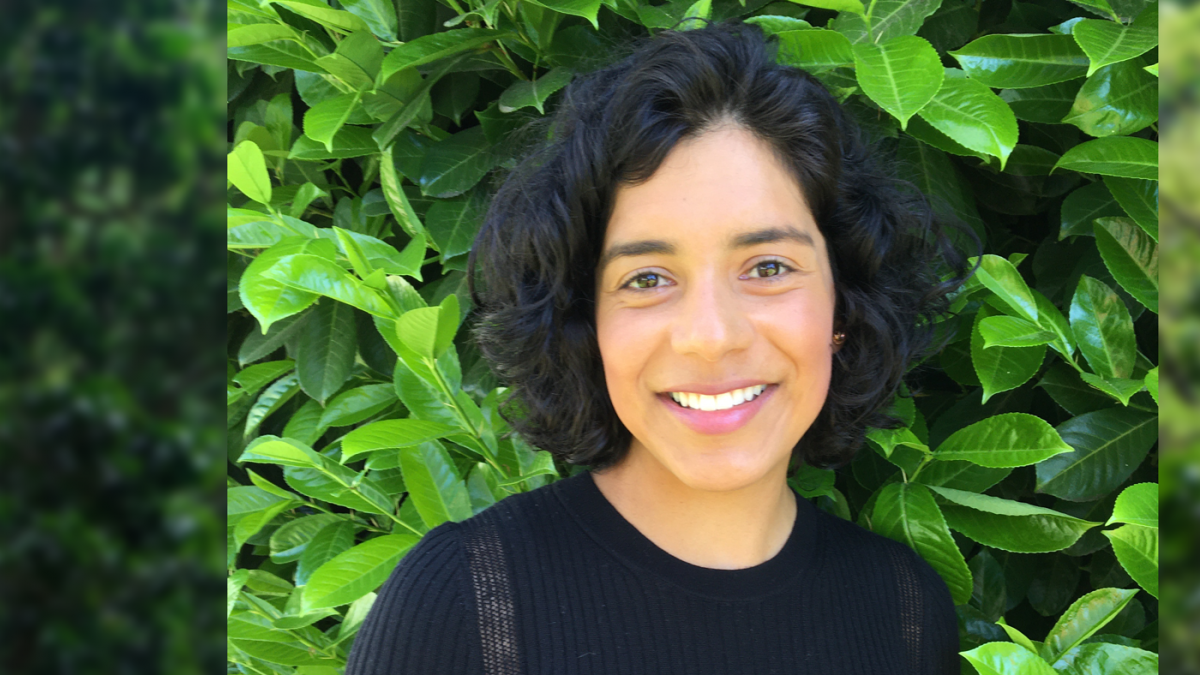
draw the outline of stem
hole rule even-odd
[[[507,51],[502,44],[497,41],[496,45],[499,51],[498,58],[509,71],[520,79],[528,81],[529,79],[524,73],[519,70],[508,54]]]

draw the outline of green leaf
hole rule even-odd
[[[254,434],[261,422],[279,409],[300,390],[297,375],[293,373],[281,378],[266,388],[259,396],[248,412],[243,436],[248,438]]]
[[[1038,656],[1020,645],[1008,642],[991,642],[960,654],[975,668],[979,675],[1058,675],[1055,670]]]
[[[1094,226],[1097,247],[1107,267],[1120,286],[1139,302],[1157,314],[1159,290],[1158,283],[1158,243],[1131,220],[1126,218],[1100,218],[1095,221]]]
[[[303,600],[303,611],[307,613],[316,609],[349,604],[380,587],[396,566],[399,561],[419,540],[418,536],[410,534],[393,534],[378,537],[357,545],[331,559],[314,572],[306,584]]]
[[[996,623],[1001,627],[1013,642],[1025,648],[1034,654],[1038,654],[1039,651],[1032,641],[1019,630],[1006,624],[1002,616]]]
[[[397,135],[404,130],[421,114],[422,110],[428,109],[429,93],[432,88],[439,80],[457,67],[459,63],[465,59],[467,54],[463,53],[452,57],[442,62],[438,69],[426,76],[421,85],[413,94],[408,102],[372,133],[372,138],[379,149],[389,150],[395,141]]]
[[[458,522],[472,517],[469,493],[463,480],[459,477],[445,448],[437,440],[400,448],[401,467],[409,493],[424,523],[431,528],[451,520]]]
[[[355,273],[364,280],[372,274],[374,268],[370,263],[358,242],[350,236],[350,231],[334,225],[333,229],[337,239],[339,249],[349,260]]]
[[[415,239],[419,236],[424,243],[426,236],[426,229],[412,207],[400,184],[393,158],[393,147],[389,146],[380,155],[380,179],[384,195],[391,212],[404,231]],[[421,279],[418,273],[417,278]]]
[[[959,50],[950,52],[970,77],[989,87],[1012,89],[1039,87],[1082,77],[1086,74],[1088,59],[1070,35],[1008,35],[996,34],[976,39]]]
[[[1061,168],[1080,172],[1139,179],[1158,180],[1158,143],[1144,139],[1133,137],[1114,136],[1085,142],[1073,147],[1066,152],[1055,165],[1054,170]]]
[[[1128,407],[1131,397],[1144,388],[1143,380],[1118,378],[1105,378],[1089,373],[1080,373],[1081,379],[1089,385],[1119,401]]]
[[[433,352],[434,359],[440,357],[442,353],[450,347],[457,332],[461,318],[461,312],[457,296],[453,293],[445,297],[439,306],[438,324]]]
[[[340,4],[346,10],[362,19],[373,34],[386,41],[393,42],[397,41],[397,15],[396,8],[390,0],[341,0]]]
[[[263,386],[290,371],[294,368],[295,362],[289,358],[279,361],[267,362],[256,364],[244,369],[234,376],[233,382],[239,386],[231,389],[241,392],[245,395],[251,395],[258,392]]]
[[[1067,654],[1055,664],[1059,673],[1063,675],[1090,675],[1102,673],[1119,673],[1123,675],[1159,675],[1159,659],[1158,654],[1131,646],[1101,642],[1081,645],[1076,651]]]
[[[1030,289],[1013,263],[997,255],[988,254],[981,257],[979,261],[980,265],[975,275],[978,280],[1007,304],[1015,314],[1033,323],[1038,324],[1038,310],[1037,303]]]
[[[392,50],[384,59],[378,80],[380,83],[385,82],[394,74],[406,68],[412,68],[477,48],[498,38],[510,34],[504,31],[476,28],[461,29],[436,33],[414,39]]]
[[[245,195],[256,202],[267,204],[271,202],[272,188],[261,149],[255,142],[247,140],[240,142],[228,156],[227,160],[228,179]]]
[[[907,135],[899,137],[898,157],[915,170],[910,180],[930,199],[935,210],[949,209],[953,215],[971,227],[978,235],[985,231],[972,196],[955,169],[943,152],[930,145],[914,140],[917,127],[924,123],[919,116],[911,120]]]
[[[869,16],[842,12],[831,24],[832,28],[845,35],[854,43],[870,42],[879,43],[900,36],[916,34],[928,16],[934,13],[941,4],[941,0],[876,0],[868,4]]]
[[[344,126],[335,133],[331,144],[333,150],[327,150],[324,143],[304,135],[297,139],[289,153],[288,158],[298,160],[322,160],[360,157],[378,152],[378,148],[373,140],[371,130],[363,127],[351,126]]]
[[[1007,605],[1007,592],[1004,571],[992,555],[984,547],[971,560],[968,565],[973,583],[970,599],[970,603],[979,609],[988,619],[997,620],[1001,619]]]
[[[1058,237],[1059,240],[1078,235],[1093,236],[1093,223],[1096,218],[1121,216],[1121,210],[1104,183],[1097,181],[1080,188],[1070,193],[1063,202],[1061,212],[1061,226]]]
[[[566,86],[570,82],[574,75],[572,71],[561,66],[552,69],[534,81],[519,80],[507,88],[501,95],[498,101],[500,112],[509,113],[525,107],[535,107],[540,114],[544,114],[544,103],[550,95]]]
[[[1086,275],[1082,275],[1070,306],[1070,320],[1072,330],[1083,354],[1095,373],[1105,378],[1129,378],[1132,372],[1136,356],[1136,346],[1132,319],[1124,303],[1107,285]]]
[[[313,572],[338,555],[344,552],[353,546],[355,537],[355,527],[353,523],[346,521],[341,521],[329,525],[318,532],[308,544],[299,558],[295,573],[296,585],[303,586],[307,585]]]
[[[964,147],[999,158],[1002,171],[1017,142],[1018,133],[1017,120],[1009,106],[986,86],[955,69],[945,69],[945,77],[939,90],[932,100],[920,110],[920,117]]]
[[[426,153],[422,162],[418,182],[424,195],[436,197],[442,199],[459,195],[477,184],[495,165],[496,159],[481,127],[476,126],[451,136],[431,147]]]
[[[343,32],[367,31],[368,27],[360,18],[346,11],[335,10],[325,5],[300,1],[284,0],[275,0],[276,4],[284,6],[291,10],[324,26]]]
[[[292,200],[292,206],[290,207],[288,215],[292,217],[298,219],[302,218],[310,204],[319,197],[329,198],[329,193],[310,182],[305,182],[297,191]]]
[[[469,197],[439,200],[432,205],[426,214],[426,224],[431,238],[441,253],[440,259],[444,262],[448,259],[469,251],[481,225],[481,214],[476,202]]]
[[[298,560],[313,537],[328,525],[339,522],[345,522],[342,517],[330,514],[317,514],[298,518],[282,525],[271,535],[270,544],[270,559],[277,564],[284,564]]]
[[[249,575],[249,570],[242,569],[234,572],[227,578],[227,617],[231,614],[235,603]]]
[[[994,469],[980,466],[966,461],[940,460],[935,453],[931,462],[911,479],[927,486],[937,486],[973,492],[982,492],[998,483],[1010,474],[1013,469]]]
[[[1050,342],[1050,346],[1067,358],[1072,358],[1077,347],[1067,319],[1057,307],[1042,293],[1035,288],[1030,289],[1038,306],[1039,318],[1039,327],[1055,335],[1055,339]]]
[[[531,0],[536,5],[561,13],[586,18],[592,25],[599,32],[598,14],[601,4],[601,0],[539,0],[535,1]]]
[[[1152,16],[1143,21],[1146,12],[1128,27],[1116,22],[1092,19],[1085,19],[1074,26],[1072,36],[1090,60],[1088,76],[1105,66],[1132,59],[1154,48],[1158,43],[1158,30],[1157,11],[1152,11]]]
[[[297,346],[298,371],[300,386],[308,396],[324,404],[327,399],[339,390],[351,374],[357,349],[356,327],[352,307],[336,302],[325,301],[318,304],[299,335]]]
[[[1010,413],[993,416],[959,430],[946,439],[934,452],[938,460],[962,460],[992,468],[1008,468],[1031,465],[1053,456],[1072,451],[1071,446],[1067,445],[1050,425],[1038,417],[1022,413]]]
[[[1157,529],[1159,522],[1159,487],[1157,483],[1139,483],[1125,488],[1118,497],[1113,508],[1113,512],[1106,525],[1117,523],[1133,524]]]
[[[1107,530],[1102,533],[1110,539],[1115,554],[1123,569],[1147,592],[1156,598],[1159,597],[1158,583],[1159,579],[1159,535],[1158,528],[1152,528],[1131,524],[1126,524],[1114,530]]]
[[[377,238],[349,230],[334,228],[338,235],[338,241],[343,252],[349,254],[352,246],[362,255],[366,262],[365,269],[380,271],[390,275],[407,275],[420,279],[420,268],[425,250],[424,236],[418,235],[401,251]],[[357,263],[354,268],[359,269]]]
[[[941,87],[944,75],[942,66],[935,50],[925,39],[914,36],[899,36],[878,44],[866,43],[853,46],[857,80],[864,93],[901,122],[902,128],[906,128],[909,119],[933,99]]]
[[[333,153],[333,139],[335,135],[343,126],[354,108],[359,102],[361,91],[330,98],[309,109],[304,116],[304,129],[305,135],[313,140],[324,144],[328,152]]]
[[[434,353],[440,308],[419,308],[407,311],[396,320],[397,334],[401,342],[420,358],[431,360],[436,357]]]
[[[813,29],[789,30],[777,33],[779,44],[778,61],[782,64],[817,71],[836,67],[853,65],[854,57],[850,41],[842,34],[831,30]]]
[[[328,428],[319,426],[323,410],[321,404],[317,401],[310,399],[290,417],[283,430],[282,436],[310,446],[316,443]]]
[[[227,48],[243,47],[278,40],[290,40],[303,44],[300,38],[290,26],[279,24],[258,23],[246,25],[231,24],[227,33]]]
[[[972,364],[980,382],[983,386],[983,403],[997,393],[1017,388],[1034,376],[1040,367],[1045,357],[1045,346],[1029,347],[984,347],[984,339],[981,333],[981,324],[984,319],[995,315],[995,311],[985,306],[979,310],[972,328],[970,339],[970,351]]]
[[[1112,177],[1105,176],[1104,183],[1126,213],[1154,240],[1158,242],[1158,182],[1154,181]],[[1119,213],[1105,214],[1119,216]]]
[[[1093,635],[1115,618],[1118,614],[1136,595],[1137,591],[1112,588],[1104,588],[1090,592],[1077,600],[1062,614],[1048,634],[1041,651],[1041,655],[1047,662],[1052,663]]]
[[[1036,553],[1057,551],[1070,546],[1085,532],[1099,523],[1082,520],[1059,512],[1029,504],[996,497],[934,486],[929,488],[944,500],[941,508],[949,527],[984,545],[1002,550],[1021,553]]]
[[[861,15],[865,13],[865,8],[860,0],[815,0],[802,3],[807,6],[832,10],[840,12],[849,12]]]
[[[919,484],[894,483],[883,488],[874,504],[872,523],[874,531],[909,546],[933,567],[946,583],[956,604],[964,604],[969,600],[972,590],[971,574],[963,557],[954,541],[938,507],[928,488]]]
[[[328,297],[353,306],[371,314],[387,317],[394,316],[394,312],[380,292],[365,286],[362,282],[328,259],[312,255],[301,254],[283,257],[264,273],[264,277],[275,280],[290,287]]]
[[[1036,491],[1072,501],[1093,501],[1114,490],[1123,483],[1144,460],[1150,448],[1158,439],[1157,416],[1136,410],[1116,407],[1089,413],[1072,418],[1057,427],[1060,437],[1074,448],[1074,452],[1052,457],[1038,464],[1036,470]]]
[[[1047,344],[1055,339],[1054,333],[1043,330],[1038,326],[1023,319],[1009,316],[991,316],[982,320],[980,324],[980,332],[984,340],[985,349],[995,346],[1010,347],[1029,347]]]
[[[326,72],[316,61],[314,55],[306,46],[289,39],[237,47],[228,48],[227,55],[230,60],[247,62],[316,73]]]
[[[292,439],[282,438],[270,435],[265,435],[256,438],[244,449],[238,460],[240,462],[268,463],[293,467],[320,467],[324,462],[320,455],[307,446]]]
[[[370,32],[363,30],[349,35],[339,43],[335,52],[317,59],[317,63],[351,87],[361,91],[375,88],[375,81],[384,58],[382,46]]]
[[[1003,89],[998,96],[1007,103],[1017,118],[1026,121],[1048,124],[1058,124],[1070,111],[1082,84],[1079,80],[1069,80],[1039,87],[1015,89]]]
[[[1037,386],[1044,388],[1054,401],[1070,414],[1079,415],[1112,406],[1111,399],[1082,381],[1079,372],[1061,362],[1051,366]]]
[[[357,387],[340,393],[329,403],[321,417],[319,424],[321,428],[349,426],[363,421],[386,409],[398,400],[391,382]],[[345,454],[345,448],[343,439],[343,457]]]
[[[292,632],[275,628],[272,623],[275,618],[249,612],[241,612],[230,616],[227,623],[229,644],[246,655],[275,664],[290,666],[315,666],[327,664],[329,660],[316,655],[311,649],[293,637]],[[254,598],[253,594],[246,594],[245,598]],[[270,605],[261,601],[264,606],[274,608]]]
[[[342,439],[342,452],[343,462],[350,461],[360,454],[385,449],[396,449],[442,438],[448,435],[462,432],[456,427],[439,423],[413,419],[381,420],[356,429]]]
[[[1146,388],[1153,398],[1156,404],[1159,404],[1159,376],[1158,367],[1156,366],[1147,373],[1144,380]]]
[[[1062,122],[1072,124],[1091,136],[1100,137],[1133,134],[1158,120],[1158,80],[1142,70],[1139,63],[1130,61],[1106,66],[1087,79],[1074,100],[1070,112],[1063,117]]]

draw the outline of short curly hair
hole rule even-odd
[[[528,442],[572,464],[599,470],[621,462],[632,438],[608,398],[595,324],[595,274],[617,187],[646,182],[676,144],[731,120],[767,142],[798,182],[827,245],[836,293],[835,324],[848,338],[835,356],[828,396],[818,417],[794,447],[789,476],[798,468],[798,460],[817,467],[839,467],[849,462],[862,444],[867,427],[894,427],[899,422],[887,412],[908,368],[933,351],[933,323],[948,310],[948,296],[967,276],[964,263],[918,190],[886,173],[850,118],[822,84],[804,70],[776,63],[777,42],[754,25],[731,21],[686,31],[666,31],[637,45],[628,57],[570,83],[542,141],[505,179],[490,204],[468,262],[470,292],[479,316],[473,332],[482,355],[512,392],[501,413]]]

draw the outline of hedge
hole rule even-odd
[[[490,192],[523,150],[519,129],[551,112],[572,78],[610,60],[630,38],[698,25],[687,18],[742,18],[779,37],[779,61],[814,72],[945,218],[969,225],[985,244],[977,273],[954,298],[954,315],[940,324],[950,344],[916,370],[894,408],[906,427],[873,431],[854,461],[838,472],[804,468],[790,483],[819,507],[913,547],[943,576],[957,605],[964,673],[1155,673],[1158,665],[1158,358],[1157,3],[1132,0],[1027,3],[991,0],[828,0],[803,4],[765,0],[680,0],[654,5],[637,0],[341,0],[229,0],[228,385],[228,659],[242,673],[340,673],[360,623],[392,568],[431,527],[468,518],[511,494],[535,489],[574,472],[514,434],[496,410],[505,393],[467,337],[466,259]]]

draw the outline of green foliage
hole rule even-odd
[[[913,372],[920,395],[896,400],[904,428],[873,431],[855,462],[838,473],[803,467],[791,484],[820,507],[911,546],[940,573],[959,607],[964,673],[1148,673],[1157,663],[1157,511],[1153,508],[1157,433],[1157,82],[1145,65],[1156,61],[1156,4],[1123,3],[1117,13],[1104,0],[1040,7],[1021,2],[999,14],[987,3],[890,0],[767,5],[718,0],[660,5],[592,0],[405,2],[308,2],[230,3],[230,52],[230,267],[230,662],[241,672],[295,672],[302,665],[340,667],[385,575],[428,530],[565,475],[549,456],[515,436],[496,412],[504,396],[460,324],[471,308],[463,273],[494,169],[511,167],[520,150],[512,135],[529,120],[552,112],[574,75],[610,58],[607,38],[698,26],[700,18],[744,17],[779,37],[779,61],[808,69],[821,79],[947,220],[963,221],[987,243],[974,278],[954,296],[954,315],[938,326],[950,341],[944,354]]]

